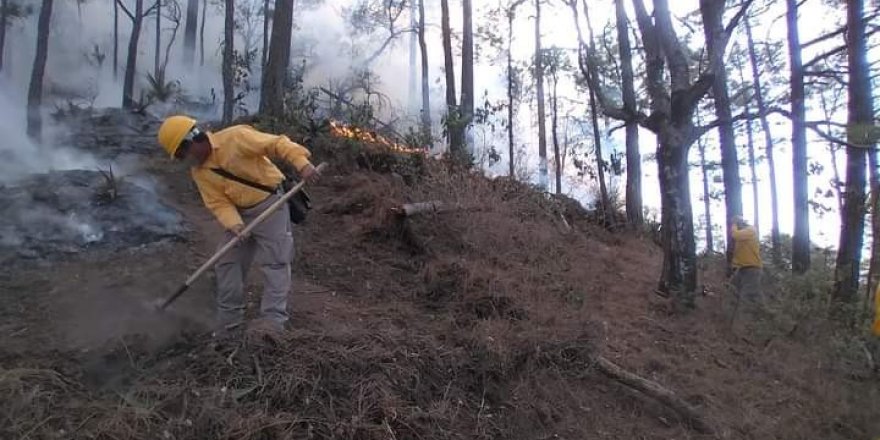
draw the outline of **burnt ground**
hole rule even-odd
[[[563,200],[550,200],[521,185],[448,171],[432,162],[416,164],[419,172],[402,176],[340,164],[311,191],[317,205],[306,224],[296,229],[297,251],[290,331],[278,342],[249,338],[213,342],[207,332],[212,314],[212,279],[202,279],[167,315],[150,314],[149,303],[168,294],[213,251],[218,230],[186,175],[158,156],[144,156],[141,169],[155,177],[162,200],[182,214],[186,231],[182,240],[164,240],[119,250],[91,249],[62,258],[31,261],[0,269],[0,328],[5,336],[0,343],[0,438],[249,438],[431,439],[436,438],[608,438],[853,439],[880,436],[880,379],[830,335],[766,326],[759,321],[731,328],[723,315],[722,290],[711,285],[691,314],[674,314],[666,300],[653,294],[662,254],[652,241],[634,232],[610,233],[592,223],[589,214]],[[637,374],[666,386],[703,414],[716,432],[698,433],[666,407],[599,374],[592,365],[598,353]],[[389,212],[399,203],[441,199],[453,210],[402,220]],[[711,269],[705,279],[718,279]]]

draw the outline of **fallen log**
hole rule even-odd
[[[630,388],[655,399],[673,410],[696,430],[701,433],[709,434],[716,431],[705,421],[703,416],[692,406],[677,396],[670,390],[657,383],[639,376],[624,369],[602,356],[597,356],[595,360],[595,365],[602,374]]]
[[[444,211],[448,209],[443,203],[443,202],[435,200],[436,201],[421,202],[404,204],[392,210],[399,215],[406,217],[411,217],[417,215],[428,213],[436,213]]]

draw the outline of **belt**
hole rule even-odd
[[[282,190],[280,186],[279,187],[274,193],[268,195],[255,204],[247,206],[238,206],[237,208],[241,210],[247,210],[252,209],[263,203],[270,198],[275,195],[282,194]]]

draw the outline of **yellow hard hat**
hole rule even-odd
[[[158,131],[158,141],[168,154],[173,158],[182,141],[197,123],[195,119],[185,116],[170,116],[161,125]]]

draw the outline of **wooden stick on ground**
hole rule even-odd
[[[620,383],[655,399],[672,409],[681,417],[690,423],[693,428],[702,433],[710,433],[714,431],[695,408],[658,383],[646,379],[627,371],[604,357],[598,356],[595,364],[600,372],[612,379]]]
[[[427,213],[437,213],[446,210],[446,206],[440,200],[435,200],[433,201],[404,204],[398,207],[394,208],[395,212],[405,217],[410,217]]]

